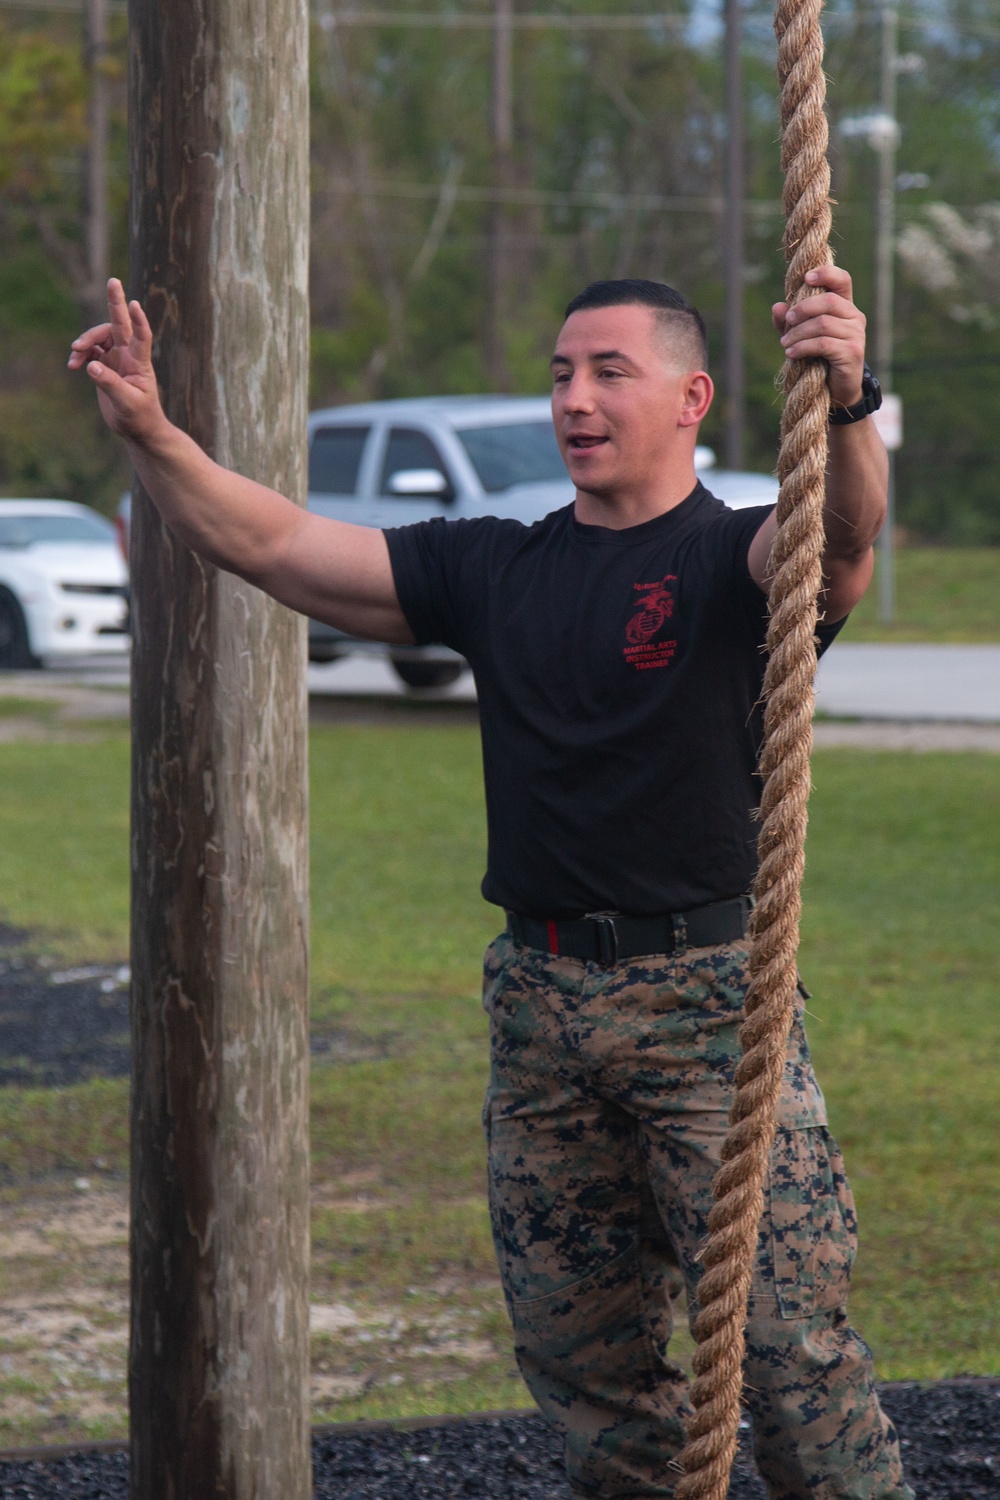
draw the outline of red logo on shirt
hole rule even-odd
[[[657,637],[674,612],[674,597],[666,585],[676,579],[675,575],[666,575],[663,579],[654,583],[636,583],[633,588],[641,595],[635,603],[635,612],[626,625],[627,644],[624,650],[625,659],[639,671],[668,665],[675,655],[677,640],[658,640]]]

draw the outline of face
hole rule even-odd
[[[618,494],[645,492],[657,483],[659,476],[680,464],[692,464],[697,428],[712,400],[712,383],[705,372],[683,371],[671,357],[666,338],[653,310],[640,304],[577,311],[568,318],[559,335],[553,360],[553,418],[559,446],[576,488],[609,499]]]

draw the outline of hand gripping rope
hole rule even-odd
[[[777,1107],[796,995],[798,946],[816,667],[815,632],[820,585],[829,399],[825,361],[786,361],[782,375],[785,398],[777,473],[781,483],[777,512],[779,527],[771,558],[773,580],[769,596],[768,663],[764,682],[765,738],[759,763],[763,781],[756,902],[751,921],[750,980],[740,1038],[743,1052],[720,1170],[716,1175],[695,1332],[693,1407],[677,1490],[678,1500],[725,1500],[737,1441],[747,1305]],[[820,0],[776,0],[785,215],[786,299],[791,305],[810,293],[803,283],[807,271],[832,261],[828,241],[831,223]]]

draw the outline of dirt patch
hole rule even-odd
[[[61,1192],[31,1193],[5,1205],[0,1247],[3,1298],[0,1304],[0,1448],[125,1432],[128,1328],[128,1203],[125,1183],[81,1179]],[[319,1287],[310,1309],[313,1414],[318,1421],[336,1414],[341,1405],[368,1393],[418,1384],[425,1388],[467,1377],[501,1358],[509,1365],[509,1352],[499,1350],[488,1332],[499,1311],[499,1293],[492,1283],[481,1289],[410,1287],[402,1301],[364,1296],[337,1297]],[[355,1176],[332,1185],[343,1199],[360,1185]]]

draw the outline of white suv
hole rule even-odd
[[[575,491],[558,450],[548,397],[469,396],[385,401],[317,411],[309,419],[309,509],[331,517],[379,528],[399,526],[440,516],[451,518],[483,516],[513,517],[529,525],[572,500]],[[358,648],[387,654],[404,682],[413,687],[443,686],[459,677],[465,662],[446,646],[390,648],[356,641],[329,626],[310,621],[310,659],[327,662]],[[714,471],[707,483],[712,492],[732,508],[775,503],[779,485],[770,475]],[[696,468],[712,468],[715,457],[708,448],[697,449]]]
[[[38,665],[44,658],[127,651],[129,638],[127,571],[119,549],[115,528],[103,516],[87,507],[61,500],[0,500],[0,669],[22,669]]]

